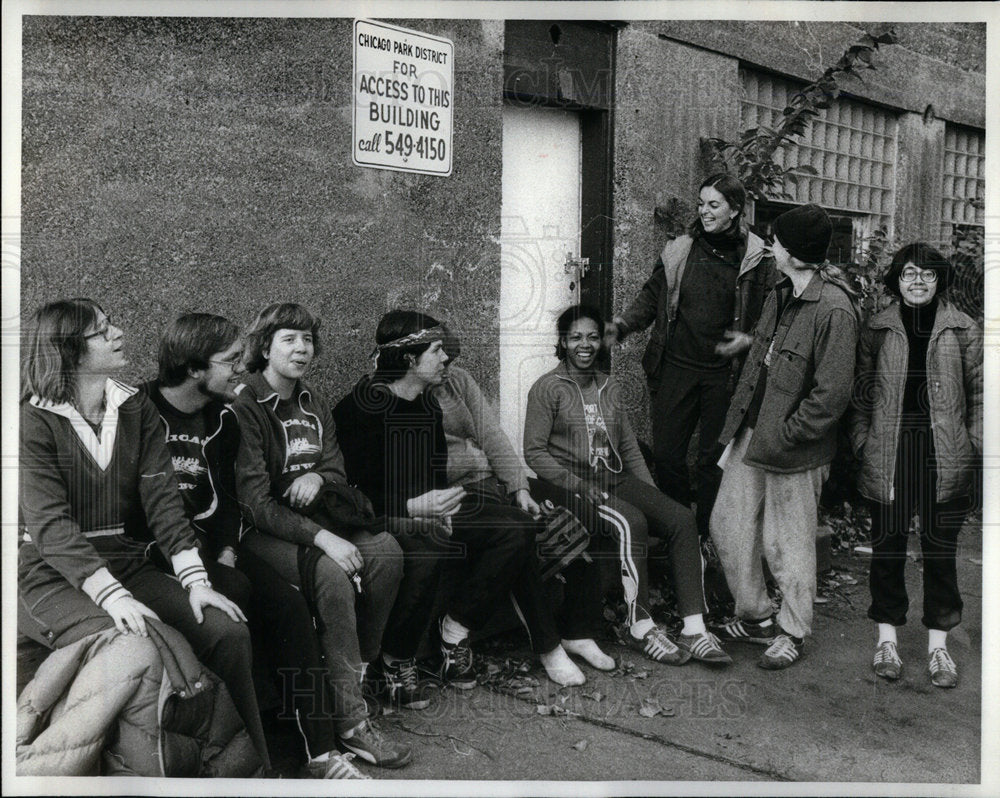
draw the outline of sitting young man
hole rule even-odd
[[[227,403],[233,399],[243,371],[242,341],[237,326],[223,317],[207,314],[185,314],[173,322],[162,335],[159,354],[159,378],[142,386],[159,410],[186,512],[200,540],[209,577],[222,592],[241,605],[250,619],[254,647],[264,650],[272,673],[281,673],[284,700],[281,714],[297,715],[309,759],[303,775],[315,778],[366,778],[336,748],[336,734],[329,706],[331,690],[325,689],[321,659],[309,609],[301,594],[260,557],[240,547],[241,515],[235,496],[235,462],[240,439],[236,416]]]

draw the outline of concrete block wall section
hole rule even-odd
[[[937,25],[911,25],[890,23],[898,33],[898,44],[881,48],[875,58],[876,71],[864,73],[864,80],[846,80],[842,85],[845,93],[898,109],[920,112],[929,104],[933,105],[938,116],[952,122],[979,127],[985,126],[985,23],[953,23],[944,30]],[[657,31],[667,37],[738,58],[748,63],[807,81],[815,80],[850,46],[856,43],[865,32],[880,32],[885,25],[877,23],[778,21],[723,21],[717,22],[665,21],[657,24]],[[956,56],[957,50],[964,50],[962,59]]]
[[[674,200],[691,214],[680,221],[683,225],[694,218],[697,186],[706,175],[700,160],[699,139],[705,137],[733,138],[738,132],[740,87],[737,60],[676,42],[658,39],[656,23],[632,23],[618,32],[616,87],[614,174],[614,312],[619,313],[630,303],[652,271],[669,232],[654,217],[655,208]],[[649,332],[636,334],[615,356],[614,364],[637,435],[649,442],[648,398],[645,378],[639,363]]]
[[[397,23],[455,41],[454,174],[446,178],[360,168],[351,165],[351,19],[220,19],[68,17],[26,16],[23,26],[22,315],[53,297],[87,295],[98,299],[127,332],[128,381],[154,374],[157,338],[164,324],[179,313],[194,310],[222,313],[245,326],[267,302],[299,301],[323,318],[326,350],[313,370],[313,383],[332,398],[340,397],[367,366],[377,319],[390,306],[420,307],[453,323],[464,336],[463,362],[495,397],[498,356],[495,309],[499,295],[502,57],[503,21],[453,20],[402,20]]]

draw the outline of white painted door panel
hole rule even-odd
[[[500,423],[520,453],[527,392],[537,378],[558,363],[554,355],[556,318],[563,309],[579,300],[579,273],[566,267],[567,257],[580,257],[581,133],[578,114],[555,109],[505,106],[503,113],[503,145],[500,326]]]

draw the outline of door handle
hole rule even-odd
[[[583,279],[589,269],[589,257],[584,257],[574,258],[571,252],[567,252],[564,264],[564,274],[576,274],[578,279]]]

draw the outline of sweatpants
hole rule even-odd
[[[894,500],[887,504],[872,502],[872,558],[869,581],[872,600],[867,616],[877,622],[901,626],[905,624],[909,603],[904,578],[910,522],[915,510],[920,518],[920,541],[922,553],[924,594],[922,624],[930,629],[949,630],[960,624],[963,604],[958,588],[956,560],[957,540],[969,503],[967,496],[941,503],[936,500],[937,479],[931,431],[928,426],[902,430],[898,447],[894,479]]]
[[[711,533],[730,589],[734,595],[736,616],[746,620],[761,620],[773,614],[760,557],[765,558],[783,596],[777,619],[782,629],[796,638],[810,634],[816,587],[816,555],[817,505],[823,483],[829,472],[829,464],[793,474],[771,472],[742,462],[753,430],[743,429],[738,433],[725,464],[719,491],[711,518]]]
[[[693,499],[697,506],[696,519],[700,537],[705,540],[709,534],[709,522],[721,479],[721,471],[717,464],[723,448],[718,441],[723,428],[731,397],[730,385],[731,373],[729,368],[707,372],[666,364],[658,389],[650,396],[650,413],[656,477],[660,489],[675,501],[689,507]],[[694,490],[688,466],[688,450],[696,425],[699,429]]]
[[[330,681],[334,688],[333,703],[334,723],[339,734],[349,730],[368,717],[362,691],[362,662],[372,662],[379,653],[382,636],[402,576],[403,560],[399,546],[388,533],[371,534],[360,532],[348,537],[361,553],[364,563],[361,573],[361,594],[357,593],[354,583],[332,559],[324,555],[318,558],[309,588],[315,598],[319,643],[325,657]],[[240,547],[254,553],[267,562],[284,580],[302,589],[299,561],[299,545],[252,529],[243,539]]]
[[[702,562],[695,519],[691,510],[670,498],[653,486],[630,476],[609,475],[602,487],[610,496],[601,506],[593,504],[580,495],[553,484],[532,479],[532,494],[539,500],[549,499],[556,504],[565,506],[578,517],[591,533],[593,547],[604,549],[602,538],[615,542],[618,552],[621,580],[629,624],[650,618],[647,559],[649,534],[666,541],[679,612],[683,616],[700,614],[705,611]]]

